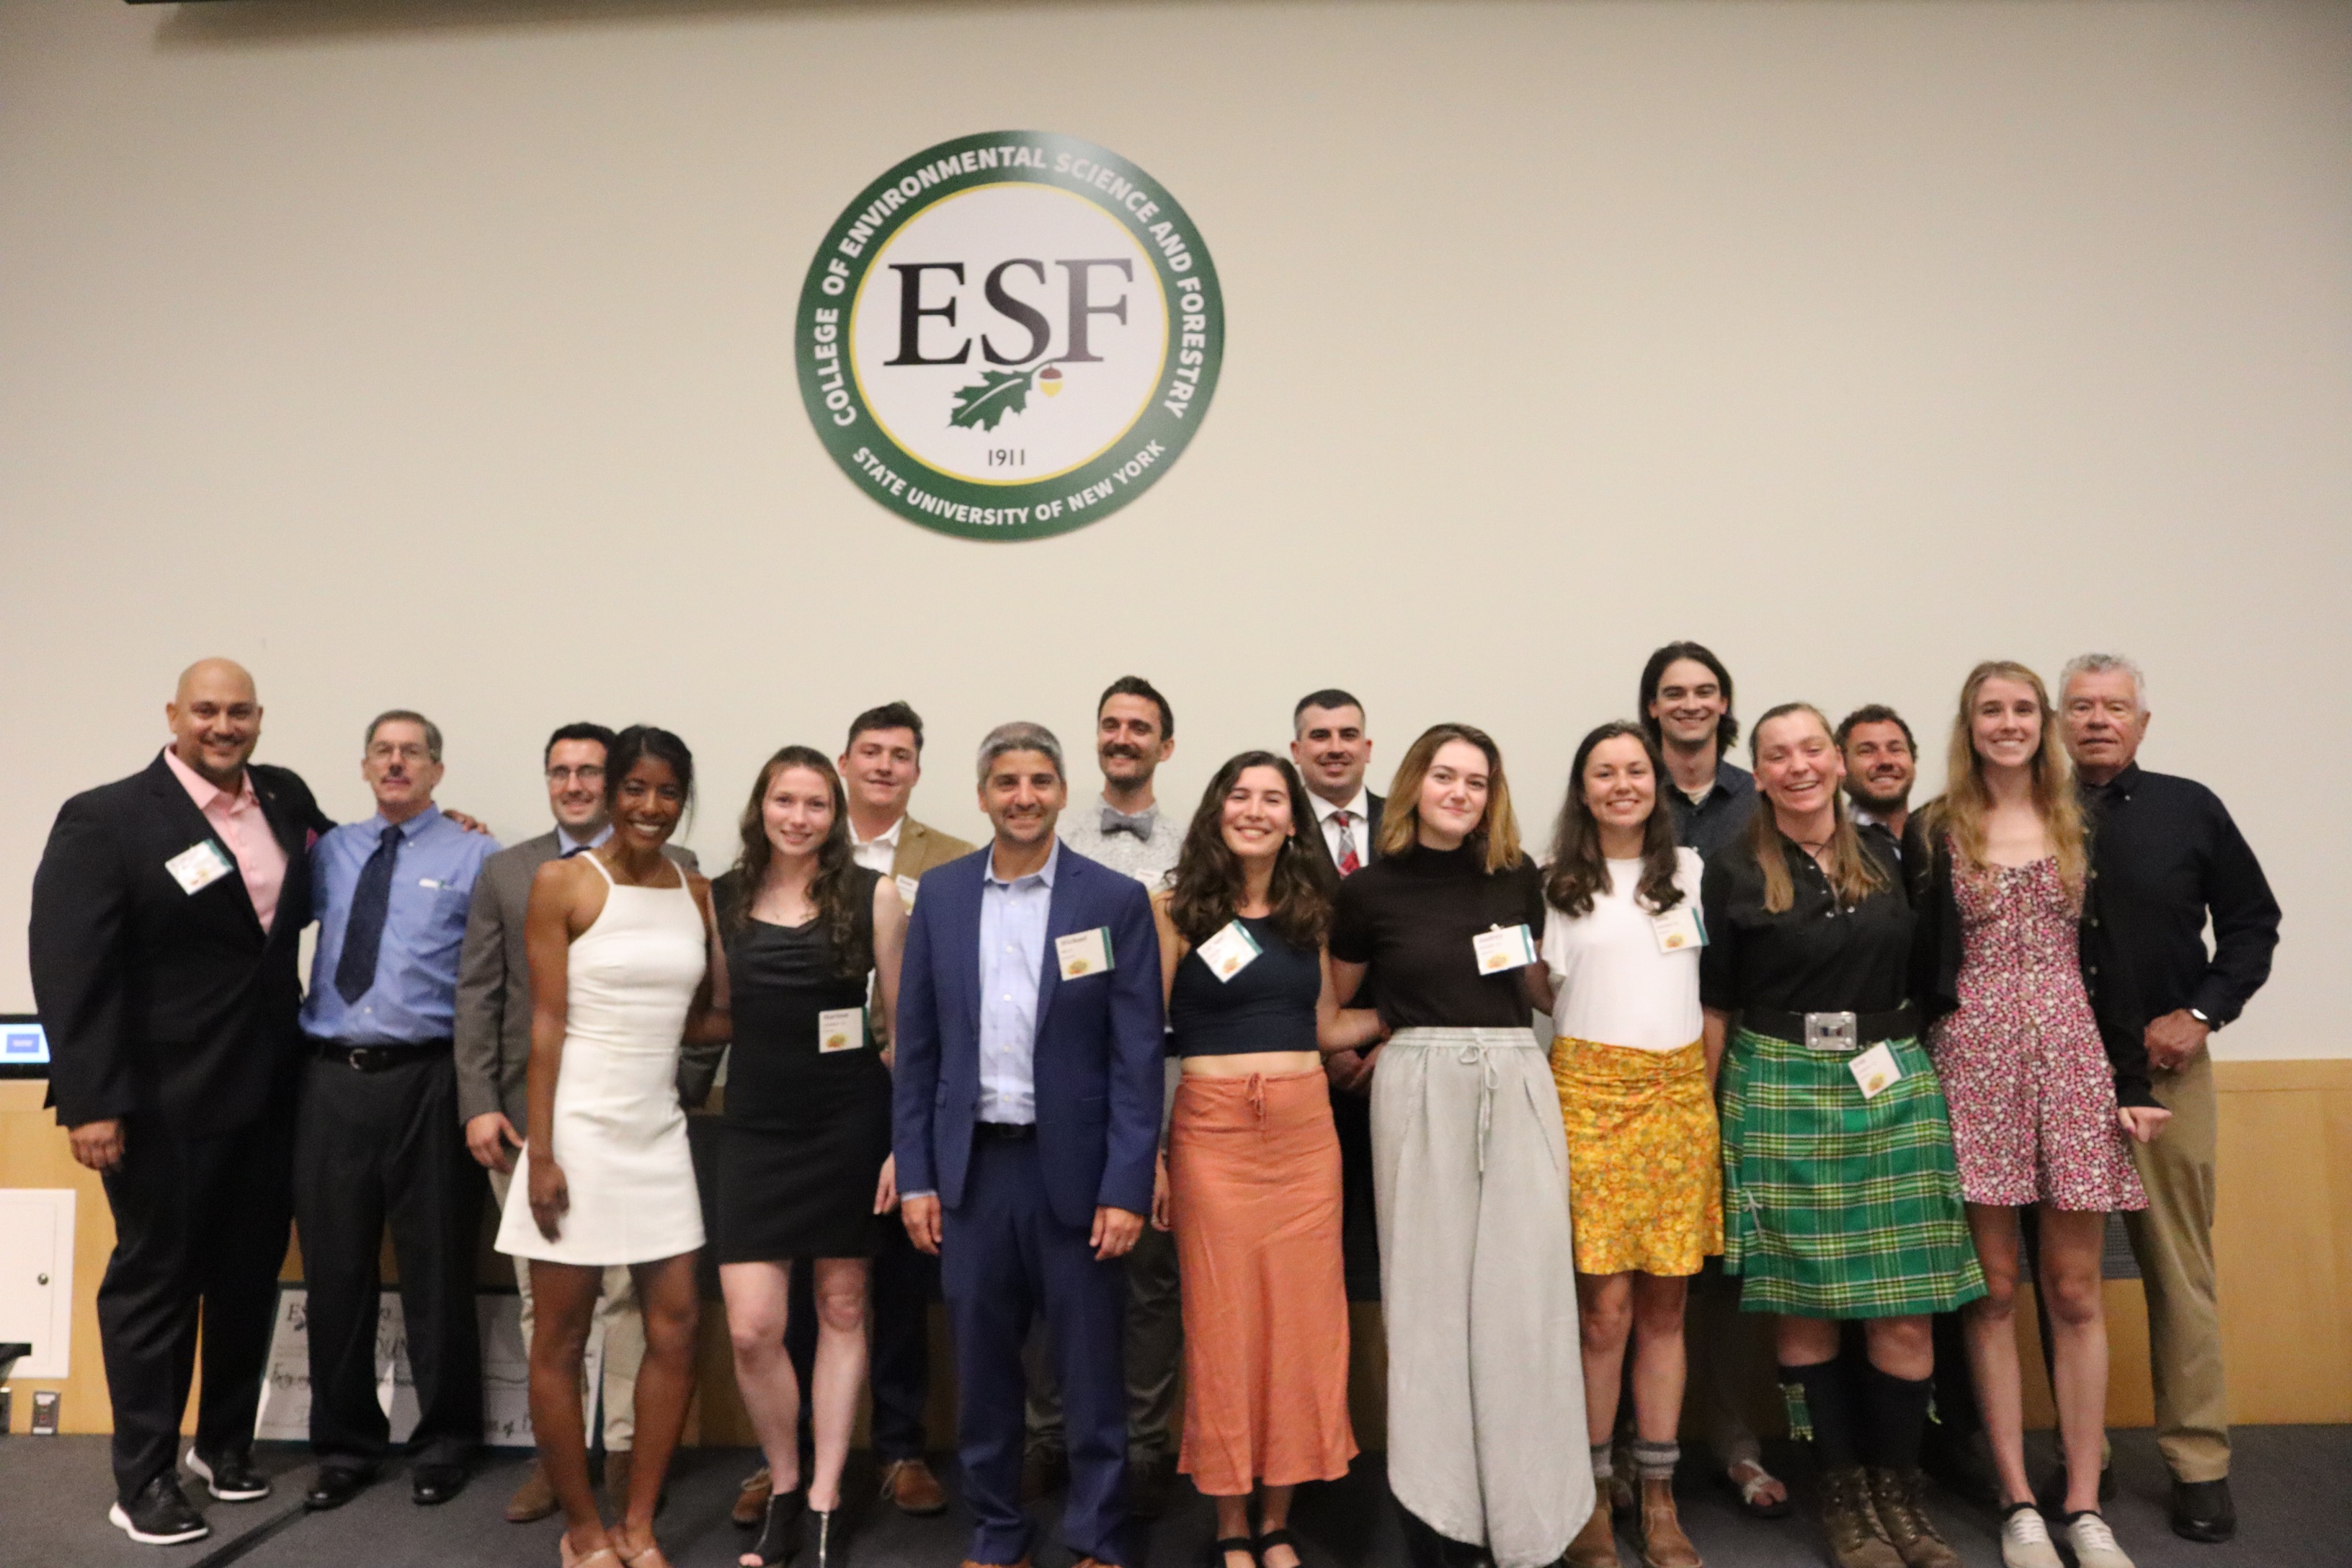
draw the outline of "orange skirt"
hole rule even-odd
[[[1169,1148],[1172,1217],[1181,1268],[1187,1383],[1180,1466],[1205,1496],[1245,1496],[1258,1481],[1275,1487],[1341,1478],[1358,1451],[1348,1411],[1349,1314],[1342,1258],[1340,1159],[1324,1075],[1316,1071],[1271,1077],[1181,1079],[1174,1099]]]

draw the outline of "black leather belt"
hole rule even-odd
[[[1036,1131],[1034,1123],[1018,1124],[982,1121],[974,1125],[974,1140],[1000,1142],[1025,1142],[1034,1138]]]
[[[453,1042],[449,1039],[398,1044],[362,1044],[334,1040],[311,1038],[308,1043],[320,1058],[340,1063],[360,1073],[376,1073],[399,1065],[452,1050]]]
[[[1833,1012],[1791,1013],[1770,1009],[1745,1008],[1739,1014],[1739,1026],[1754,1033],[1825,1051],[1848,1051],[1887,1040],[1915,1037],[1919,1032],[1917,1015],[1907,1002],[1896,1009],[1870,1013]]]

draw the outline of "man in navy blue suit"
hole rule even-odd
[[[979,803],[995,826],[992,846],[926,874],[909,926],[896,1026],[895,1142],[905,1226],[918,1248],[939,1255],[958,1349],[961,1458],[966,1498],[977,1520],[966,1566],[1028,1564],[1030,1527],[1019,1503],[1025,1386],[1021,1350],[1035,1315],[1049,1324],[1066,1408],[1071,1476],[1063,1534],[1080,1568],[1126,1563],[1125,1258],[1139,1237],[1151,1205],[1161,1104],[1163,1006],[1157,933],[1142,884],[1061,845],[1055,828],[1067,795],[1060,743],[1043,726],[1013,722],[991,731],[979,752]]]

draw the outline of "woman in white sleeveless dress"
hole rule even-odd
[[[530,1411],[541,1458],[568,1519],[561,1554],[565,1568],[667,1568],[652,1531],[653,1514],[690,1396],[698,1307],[694,1263],[706,1237],[676,1079],[680,1043],[727,1037],[723,967],[714,961],[708,882],[661,855],[691,795],[692,756],[668,731],[635,726],[618,736],[606,763],[613,836],[595,850],[541,867],[532,886],[526,927],[534,1006],[529,1085],[530,1132],[514,1180],[529,1203],[507,1205],[497,1243],[499,1251],[530,1259],[537,1313],[530,1359]],[[582,1357],[604,1268],[632,1265],[645,1324],[646,1352],[636,1384],[635,1460],[624,1520],[608,1531],[589,1482],[580,1389]]]

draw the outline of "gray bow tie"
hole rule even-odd
[[[1130,834],[1138,839],[1146,842],[1150,840],[1156,826],[1157,805],[1133,816],[1124,814],[1105,804],[1100,810],[1100,830],[1106,837],[1122,832]]]

